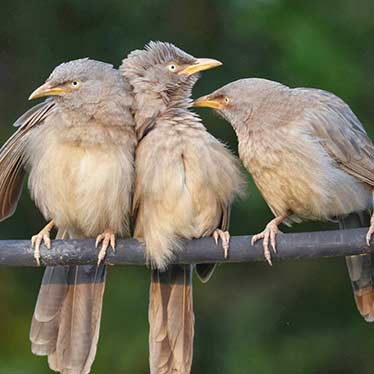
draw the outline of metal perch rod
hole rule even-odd
[[[273,260],[288,259],[304,259],[352,255],[357,255],[369,252],[374,252],[374,245],[370,247],[366,246],[365,237],[368,228],[301,233],[277,234],[277,253],[273,255]],[[238,236],[231,238],[230,249],[228,258],[224,260],[222,247],[218,243],[218,247],[212,238],[208,238],[186,241],[185,250],[176,255],[173,263],[212,263],[264,261],[261,240],[252,247],[250,243],[251,236]],[[43,266],[96,264],[98,251],[95,247],[94,240],[53,240],[51,250],[41,247],[41,262]],[[33,257],[33,251],[29,240],[2,240],[0,244],[0,265],[7,266],[37,266]],[[115,253],[109,249],[105,262],[111,265],[145,265],[144,248],[136,239],[118,240]]]

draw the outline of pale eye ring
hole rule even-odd
[[[225,104],[229,104],[230,102],[230,101],[229,97],[225,96],[224,99]]]
[[[168,67],[169,71],[174,72],[177,70],[177,65],[173,63],[171,64],[169,64]]]
[[[78,81],[74,81],[70,84],[75,88],[77,88],[78,87],[80,83]]]

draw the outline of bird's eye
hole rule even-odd
[[[70,84],[75,88],[77,88],[78,87],[80,83],[78,81],[74,81]]]
[[[177,69],[177,65],[173,63],[168,65],[168,70],[172,72],[175,72]]]
[[[224,99],[225,104],[229,104],[230,102],[230,101],[229,97],[225,96]]]

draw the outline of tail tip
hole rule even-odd
[[[370,314],[363,315],[363,316],[365,320],[365,321],[370,323],[374,322],[374,313],[370,313]]]

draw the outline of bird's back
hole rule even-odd
[[[322,90],[300,88],[292,89],[279,84],[270,88],[262,100],[258,100],[245,129],[246,134],[239,134],[239,154],[245,166],[251,173],[265,199],[275,214],[281,214],[290,209],[296,214],[288,221],[298,221],[305,218],[318,219],[327,219],[333,216],[345,214],[358,210],[365,210],[369,203],[369,190],[354,177],[340,168],[325,146],[327,140],[324,134],[338,131],[345,126],[352,128],[362,136],[366,136],[361,125],[345,103],[334,95]]]

